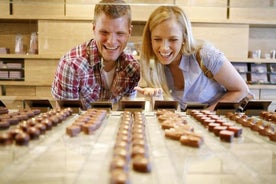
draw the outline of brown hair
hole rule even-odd
[[[108,16],[115,19],[126,15],[127,16],[129,21],[129,25],[131,25],[132,16],[131,15],[131,9],[129,5],[123,0],[101,0],[100,2],[96,4],[94,11],[94,21],[96,21],[98,17],[101,13],[103,13]]]

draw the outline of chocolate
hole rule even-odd
[[[226,130],[228,128],[225,126],[218,126],[214,127],[213,131],[216,136],[219,136],[219,132],[223,130]]]
[[[242,128],[240,127],[235,126],[231,126],[227,128],[227,130],[235,132],[234,133],[234,137],[240,137],[242,133]]]
[[[146,149],[145,146],[137,145],[133,146],[132,145],[132,149],[131,156],[134,157],[137,155],[147,156],[148,154]]]
[[[40,130],[37,128],[33,127],[29,127],[27,130],[28,135],[29,133],[30,139],[38,139],[40,135]]]
[[[6,120],[2,119],[0,122],[0,130],[8,129],[10,126],[10,122],[9,124],[8,120]]]
[[[140,155],[135,155],[132,160],[132,166],[135,171],[140,172],[147,173],[145,172],[150,172],[151,170],[151,166],[148,158],[144,156]]]
[[[221,141],[228,142],[232,142],[234,137],[234,132],[232,131],[227,130],[223,130],[219,132],[219,136]]]
[[[28,145],[29,141],[30,141],[30,137],[27,133],[21,132],[22,133],[18,133],[15,137],[15,140],[16,144],[21,146],[22,145]]]
[[[12,140],[13,141],[12,137],[9,133],[5,132],[5,133],[0,134],[0,145],[8,145],[12,144]]]
[[[221,124],[217,123],[213,122],[215,123],[211,123],[208,125],[208,129],[210,132],[214,132],[213,131],[216,126],[221,126],[219,125]]]
[[[123,158],[119,156],[114,156],[112,159],[110,166],[111,171],[112,170],[117,169],[121,169],[127,171],[128,167],[128,165],[127,161]]]
[[[112,170],[111,174],[110,183],[113,184],[128,184],[130,183],[128,174],[122,169],[115,169],[113,170]]]
[[[80,126],[72,125],[66,128],[66,130],[67,135],[69,135],[71,137],[77,136],[81,131],[81,127]]]
[[[188,135],[183,135],[180,137],[180,141],[182,145],[185,145],[193,147],[199,147],[201,146],[203,142],[203,138],[198,136]]]

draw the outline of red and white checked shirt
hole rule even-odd
[[[90,41],[77,46],[67,53],[60,59],[55,75],[51,90],[53,97],[59,100],[81,100],[88,109],[91,103],[97,101],[109,101],[113,103],[117,102],[124,96],[132,96],[136,94],[134,87],[137,86],[140,79],[140,66],[138,61],[134,59],[130,54],[122,53],[119,58],[118,58],[113,81],[110,90],[106,88],[104,77],[101,71],[101,57],[94,39],[90,40]]]

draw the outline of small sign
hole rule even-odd
[[[240,103],[236,102],[218,102],[214,110],[216,111],[216,114],[220,115],[224,115],[229,112],[235,112],[233,113],[237,112],[239,107],[240,107]]]
[[[43,112],[46,112],[53,108],[49,100],[47,99],[35,99],[29,100],[31,99],[26,99],[25,98],[24,103],[25,108],[36,109],[40,109],[42,113]]]
[[[145,101],[136,101],[134,100],[132,101],[123,100],[119,102],[119,110],[144,110],[145,108]]]
[[[179,104],[179,102],[178,101],[170,100],[155,100],[154,103],[154,110],[161,109],[165,109],[178,110]]]
[[[103,101],[99,102],[95,102],[91,103],[91,108],[107,109],[108,109],[112,110],[113,106],[114,105],[110,102],[106,102]]]

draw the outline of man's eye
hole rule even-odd
[[[100,33],[104,35],[107,35],[109,33],[106,31],[101,31]]]
[[[161,39],[157,38],[156,38],[153,40],[157,42],[161,41]]]
[[[122,36],[126,35],[124,34],[126,33],[117,33],[117,35]]]

